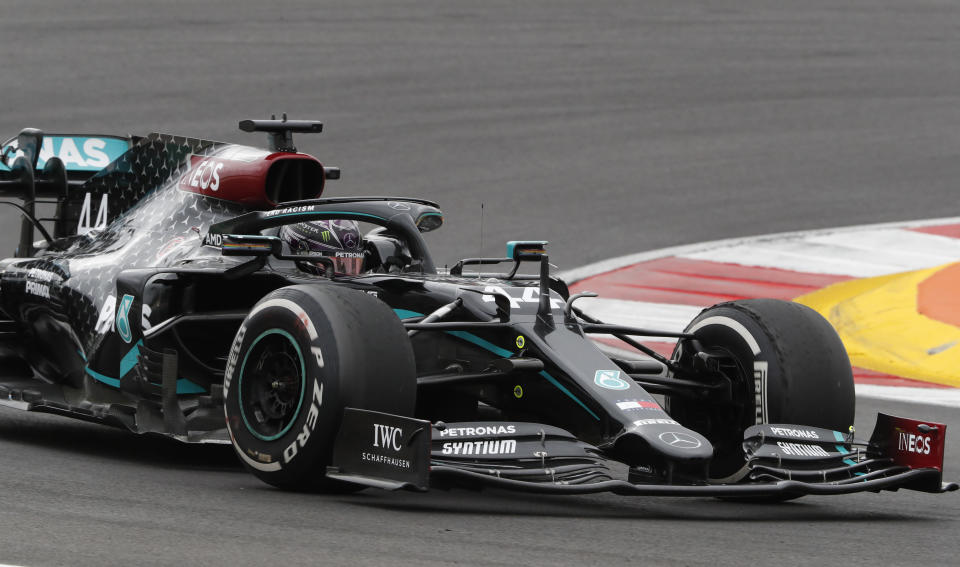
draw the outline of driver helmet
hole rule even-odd
[[[365,251],[358,221],[334,219],[305,222],[283,226],[279,233],[280,238],[288,244],[293,254],[317,254],[330,258],[333,274],[329,274],[331,268],[323,262],[298,261],[298,266],[310,273],[321,275],[359,275],[363,270]]]

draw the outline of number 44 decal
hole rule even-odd
[[[492,294],[496,294],[505,296],[510,299],[511,309],[519,309],[523,307],[523,304],[539,304],[540,293],[539,289],[535,287],[510,287],[506,288],[498,286],[485,286],[483,298],[483,302],[494,302],[495,298]],[[564,307],[564,302],[555,295],[551,293],[550,300],[551,308],[556,309]]]
[[[106,228],[108,219],[108,195],[103,193],[97,213],[95,222],[92,222],[93,217],[92,212],[92,200],[91,193],[86,193],[82,206],[76,233],[79,235],[85,234],[93,230],[101,230]]]

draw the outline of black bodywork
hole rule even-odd
[[[431,457],[416,468],[422,478],[429,464],[431,483],[477,482],[534,491],[743,496],[849,492],[904,487],[940,492],[956,485],[940,485],[940,470],[900,467],[850,437],[830,439],[836,447],[797,481],[788,457],[756,458],[752,483],[711,484],[707,481],[714,447],[702,433],[674,421],[653,393],[734,402],[736,386],[720,362],[701,356],[702,367],[682,367],[651,352],[652,358],[637,361],[612,358],[586,337],[591,333],[614,334],[642,348],[631,336],[694,337],[606,325],[580,314],[562,281],[550,275],[546,253],[522,249],[505,258],[465,260],[450,270],[438,270],[421,234],[440,226],[443,214],[433,202],[401,198],[303,199],[313,194],[308,187],[284,188],[278,194],[295,197],[266,210],[179,189],[177,182],[191,168],[190,158],[220,152],[227,144],[153,133],[130,141],[130,149],[101,171],[81,178],[51,166],[36,172],[28,151],[0,180],[1,192],[23,198],[28,219],[34,217],[33,201],[47,196],[56,207],[53,236],[33,250],[33,229],[24,225],[18,256],[0,263],[3,374],[0,378],[0,403],[21,409],[49,412],[121,426],[134,432],[168,435],[186,441],[229,442],[224,430],[222,380],[232,340],[249,309],[268,292],[290,285],[344,286],[372,294],[390,306],[410,332],[418,373],[417,416],[432,432]],[[284,223],[346,217],[378,226],[370,236],[373,271],[361,276],[328,278],[305,273],[275,235]],[[426,480],[384,481],[374,471],[344,467],[331,469],[330,476],[378,486],[426,488]],[[110,203],[102,229],[77,234],[84,201],[99,203]],[[628,467],[628,478],[617,480],[612,461]],[[351,435],[351,419],[345,419],[341,441]],[[30,132],[19,145],[25,147],[40,133]]]

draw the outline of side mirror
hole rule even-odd
[[[320,254],[285,254],[282,240],[276,236],[207,233],[202,242],[202,246],[208,246],[220,249],[222,256],[244,256],[256,258],[264,258],[271,256],[282,260],[305,261],[316,262],[332,268],[333,264],[331,259]]]
[[[517,262],[524,261],[536,261],[546,254],[546,247],[549,241],[509,241],[506,246],[506,256]]]
[[[443,223],[443,218],[441,214],[437,212],[428,212],[420,215],[417,219],[415,224],[421,233],[429,232],[438,229]]]
[[[208,233],[203,240],[203,245],[219,248],[223,256],[244,256],[263,257],[280,254],[282,250],[282,240],[275,236],[222,234],[214,233]]]

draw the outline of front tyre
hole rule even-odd
[[[226,366],[224,381],[225,415],[233,446],[247,469],[260,479],[279,488],[299,490],[343,490],[351,486],[325,478],[344,406],[408,416],[413,415],[416,392],[416,375],[413,353],[404,328],[390,308],[375,298],[359,291],[332,286],[303,285],[283,288],[270,293],[254,306],[236,334]]]
[[[687,326],[685,333],[694,334],[702,349],[719,354],[730,363],[722,370],[733,382],[733,403],[719,403],[674,397],[668,398],[669,411],[676,420],[706,436],[717,449],[709,471],[713,482],[737,482],[747,473],[742,448],[743,432],[749,426],[762,423],[778,423],[806,425],[844,431],[854,422],[855,396],[851,367],[845,348],[833,327],[817,312],[801,304],[771,299],[754,299],[724,303],[705,309]],[[680,340],[672,358],[682,366],[692,367],[696,349],[690,341]]]

